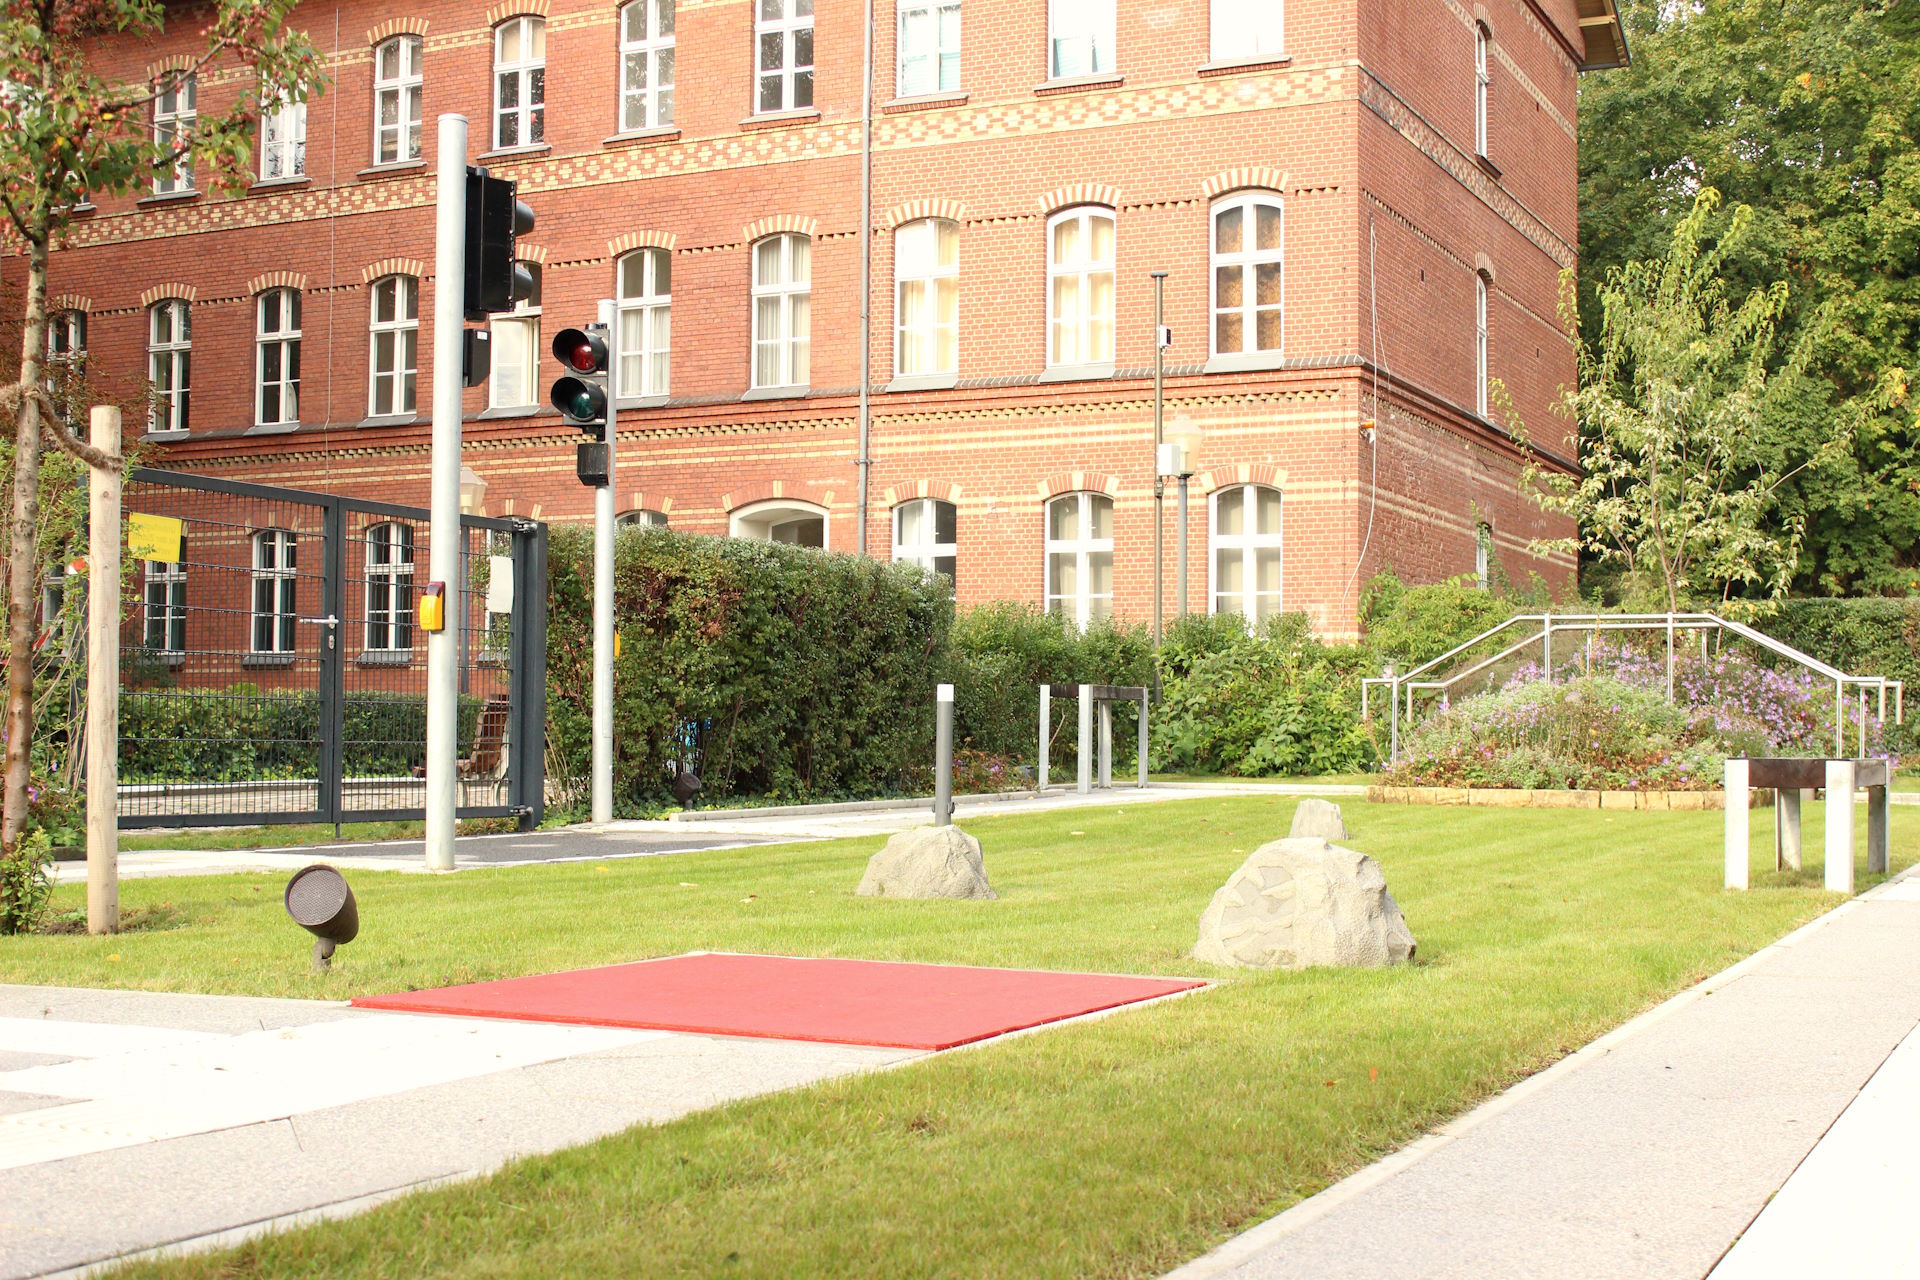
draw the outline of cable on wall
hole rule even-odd
[[[1379,419],[1381,415],[1380,380],[1384,346],[1380,331],[1378,314],[1376,264],[1377,236],[1373,212],[1369,210],[1369,295],[1371,322],[1371,340],[1373,399],[1375,418],[1366,433],[1370,450],[1371,470],[1368,517],[1363,542],[1348,582],[1342,592],[1341,601],[1344,605],[1350,596],[1370,546],[1377,508],[1378,452]]]

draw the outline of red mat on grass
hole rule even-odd
[[[396,994],[353,998],[360,1008],[935,1050],[1204,986],[1201,981],[850,960],[698,953],[659,960]]]

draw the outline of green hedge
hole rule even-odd
[[[1137,686],[1152,685],[1154,665],[1150,635],[1145,629],[1100,622],[1083,631],[1027,605],[1005,602],[976,606],[955,620],[947,669],[955,690],[955,736],[959,745],[1026,764],[1034,763],[1038,742],[1038,692],[1042,683],[1099,683]],[[1049,763],[1068,770],[1075,761],[1077,739],[1076,710],[1060,705],[1055,711]],[[1116,753],[1123,762],[1132,758],[1133,720],[1123,707],[1115,726]]]

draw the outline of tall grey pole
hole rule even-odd
[[[942,682],[937,687],[936,746],[934,820],[936,826],[951,826],[952,805],[954,685]]]
[[[864,557],[868,552],[871,463],[871,383],[872,207],[874,67],[874,42],[875,20],[873,0],[867,0],[864,8],[862,122],[861,217],[859,231],[861,260],[860,343],[860,382],[858,398],[857,515],[856,552]]]
[[[446,589],[458,583],[460,543],[459,491],[463,402],[462,347],[465,268],[467,119],[456,113],[438,116],[438,158],[435,227],[436,234],[429,549],[429,578]],[[428,870],[453,870],[457,797],[458,671],[457,635],[443,629],[427,633],[427,692],[425,862]],[[444,598],[443,622],[457,627],[457,603]]]
[[[1189,474],[1184,472],[1178,478],[1177,521],[1178,519],[1176,587],[1178,598],[1177,615],[1184,618],[1188,611],[1188,572]]]
[[[1042,683],[1039,688],[1039,736],[1036,773],[1036,791],[1044,793],[1048,786],[1050,731],[1050,685]]]
[[[117,779],[119,664],[121,606],[121,471],[117,468],[89,467],[88,637],[85,751],[86,779],[87,926],[90,934],[118,932],[117,825],[118,812]],[[117,460],[121,452],[122,410],[113,406],[95,406],[91,411],[91,444]]]
[[[1160,473],[1160,451],[1164,441],[1164,350],[1161,339],[1164,328],[1164,288],[1168,273],[1164,271],[1151,272],[1155,294],[1153,424],[1154,431],[1153,606],[1154,644],[1158,649],[1163,636],[1164,479]]]
[[[614,543],[615,531],[614,503],[617,450],[617,402],[608,403],[606,483],[594,489],[594,571],[593,604],[591,821],[598,826],[611,822],[613,806],[612,758],[613,754]],[[606,335],[609,368],[618,372],[620,358],[614,301],[605,299],[599,301],[597,317]]]

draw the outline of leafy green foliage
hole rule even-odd
[[[30,809],[26,828],[13,849],[0,855],[0,936],[30,932],[41,924],[53,892],[52,868],[57,846],[78,844],[84,840],[84,816],[79,798],[62,788],[38,780],[29,786]]]

